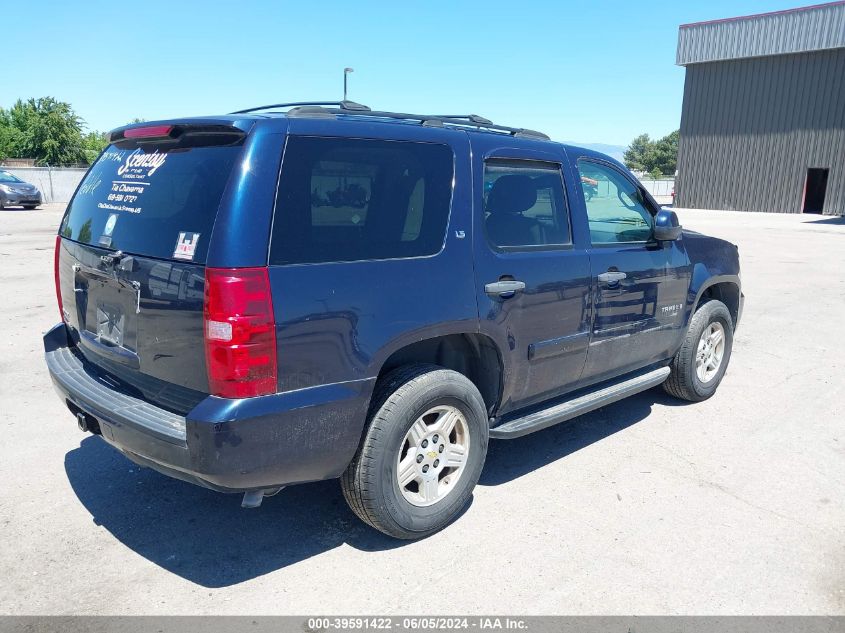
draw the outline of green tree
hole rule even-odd
[[[658,169],[664,174],[671,175],[675,173],[677,166],[678,149],[679,139],[679,131],[677,130],[655,142],[654,155],[654,164],[653,169]]]
[[[84,162],[85,158],[82,135],[82,119],[76,115],[69,103],[58,101],[50,96],[37,99],[19,100],[7,111],[0,108],[0,151],[10,157],[31,158],[42,164],[60,165]]]
[[[651,150],[653,143],[648,134],[641,134],[632,141],[624,154],[624,163],[630,169],[648,171],[646,167],[648,160],[648,155]]]
[[[624,163],[631,169],[650,173],[654,177],[659,177],[663,175],[671,175],[675,173],[677,166],[679,132],[677,130],[660,139],[652,141],[647,134],[642,134],[633,140],[624,154]]]
[[[22,135],[21,131],[12,125],[12,120],[9,111],[0,108],[0,160],[10,157],[18,157],[19,149]]]
[[[96,131],[91,131],[83,137],[83,148],[86,158],[86,160],[89,164],[94,162],[102,151],[109,143],[109,138],[108,133]]]

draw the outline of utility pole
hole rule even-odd
[[[354,72],[354,69],[350,67],[344,67],[344,75],[343,100],[346,101],[347,99],[347,78],[348,74]]]

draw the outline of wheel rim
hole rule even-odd
[[[723,361],[725,346],[725,330],[720,322],[714,321],[705,328],[698,342],[696,360],[696,373],[699,380],[703,383],[709,383],[717,374]]]
[[[400,447],[397,459],[397,482],[403,497],[413,505],[421,507],[434,505],[453,491],[466,468],[470,447],[470,438],[468,425],[464,416],[457,408],[443,405],[431,408],[418,418],[409,429]]]

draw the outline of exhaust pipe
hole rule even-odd
[[[282,490],[284,486],[261,490],[246,491],[242,499],[241,506],[243,508],[256,508],[260,507],[265,497],[273,496]]]

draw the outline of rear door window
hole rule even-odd
[[[164,259],[180,259],[201,263],[205,262],[211,232],[226,184],[241,151],[241,142],[229,145],[189,146],[145,143],[139,147],[109,146],[83,180],[64,217],[60,230],[64,237],[80,242],[130,253]]]
[[[270,258],[271,264],[287,264],[403,258],[433,255],[442,249],[450,209],[454,159],[452,150],[444,145],[399,141],[292,136],[287,140],[277,200]]]
[[[487,237],[495,248],[525,248],[570,245],[571,241],[568,211],[563,188],[560,165],[538,161],[491,159],[484,164],[484,218]]]

